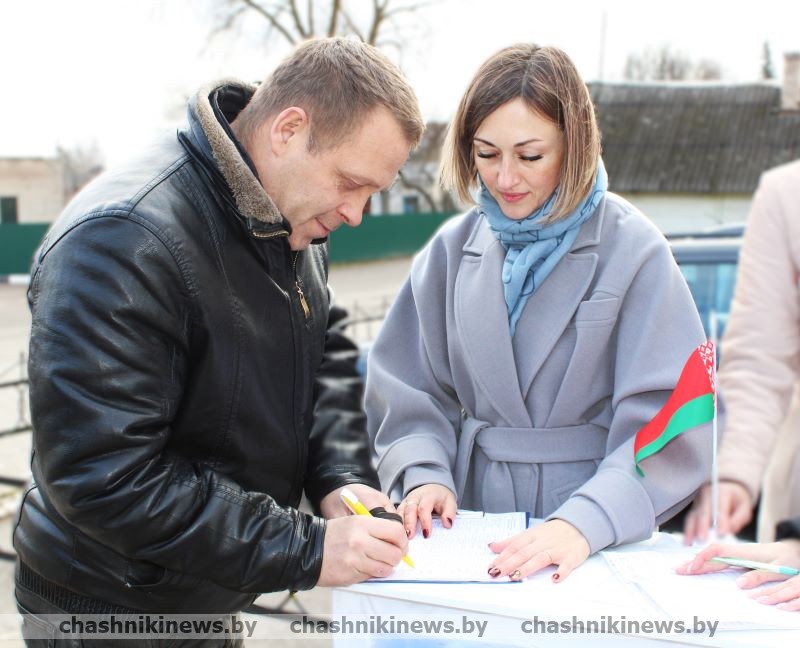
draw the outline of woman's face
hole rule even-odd
[[[564,151],[563,134],[555,123],[530,109],[520,97],[502,105],[487,116],[477,129],[473,141],[474,160],[478,173],[505,215],[514,220],[522,219],[530,215],[548,199],[560,182],[560,172]]]

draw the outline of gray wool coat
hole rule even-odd
[[[684,506],[711,472],[711,424],[688,431],[643,464],[644,478],[634,472],[633,437],[666,402],[689,355],[705,338],[692,297],[662,234],[627,201],[609,192],[593,217],[583,224],[572,248],[528,300],[512,340],[500,277],[505,253],[476,209],[447,222],[415,259],[410,275],[393,305],[369,354],[365,405],[383,490],[403,494],[424,483],[440,483],[456,493],[459,507],[493,512],[528,511],[538,517],[564,519],[582,531],[593,553],[607,546],[647,538],[659,523]]]

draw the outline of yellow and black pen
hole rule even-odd
[[[347,488],[343,488],[340,494],[342,500],[349,510],[358,515],[373,516],[373,514],[363,505],[355,494]],[[413,568],[416,567],[415,566],[411,558],[406,554],[402,559],[406,564]]]

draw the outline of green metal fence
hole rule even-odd
[[[410,214],[371,215],[364,217],[361,225],[355,228],[342,226],[331,235],[329,248],[331,263],[374,260],[414,254],[424,245],[443,222],[453,215],[453,213],[416,213]]]
[[[34,252],[49,227],[48,223],[15,224],[4,223],[0,225],[0,275],[21,274],[28,274]]]
[[[452,213],[418,213],[408,214],[369,215],[364,217],[362,224],[358,228],[341,227],[330,238],[330,258],[332,263],[375,260],[400,256],[412,255],[422,247],[443,222],[453,215]],[[48,223],[15,224],[2,223],[0,227],[0,276],[12,274],[28,274],[34,252],[49,227]]]

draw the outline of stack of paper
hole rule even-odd
[[[527,513],[489,514],[459,511],[450,529],[445,529],[438,517],[434,518],[431,536],[424,538],[419,531],[409,544],[408,554],[415,564],[415,569],[401,562],[388,578],[374,580],[382,582],[411,582],[415,581],[436,582],[499,582],[489,576],[487,570],[496,555],[487,547],[490,542],[502,540],[525,530],[527,525]],[[509,583],[505,577],[502,582]]]

